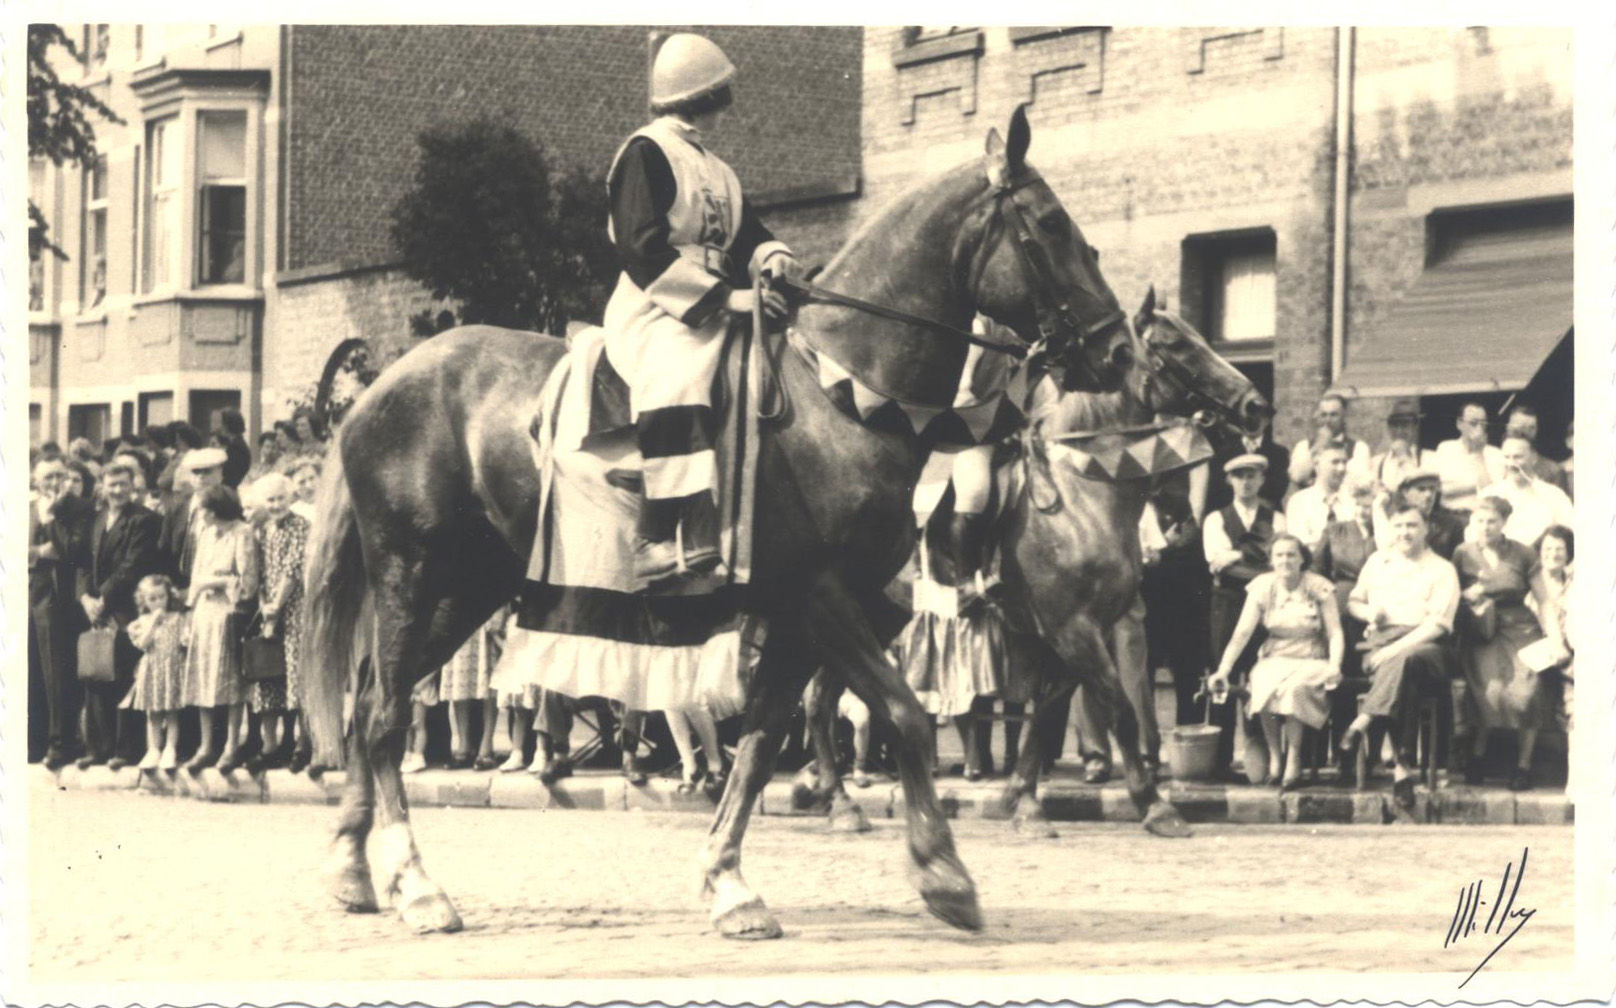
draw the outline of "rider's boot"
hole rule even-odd
[[[678,555],[677,534],[681,501],[660,499],[644,499],[641,503],[635,547],[635,576],[640,583],[650,585],[678,574]]]

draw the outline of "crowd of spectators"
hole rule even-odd
[[[1497,744],[1513,741],[1513,764],[1495,774],[1515,789],[1530,788],[1537,735],[1544,728],[1569,728],[1573,651],[1566,612],[1574,552],[1571,460],[1559,464],[1538,453],[1538,414],[1527,404],[1509,410],[1497,446],[1489,442],[1490,416],[1481,404],[1465,403],[1458,413],[1456,437],[1420,451],[1415,403],[1399,401],[1388,415],[1386,444],[1378,452],[1344,433],[1348,403],[1332,394],[1318,404],[1316,435],[1287,450],[1266,440],[1250,440],[1214,463],[1228,490],[1225,503],[1210,503],[1201,528],[1201,554],[1210,577],[1206,652],[1186,655],[1181,627],[1195,625],[1196,595],[1154,584],[1147,554],[1146,586],[1167,611],[1152,636],[1153,651],[1178,682],[1180,723],[1206,717],[1223,727],[1215,770],[1229,776],[1235,747],[1255,721],[1263,730],[1245,750],[1245,776],[1295,788],[1320,751],[1306,742],[1328,727],[1329,742],[1348,752],[1363,744],[1379,757],[1385,731],[1397,796],[1411,798],[1421,717],[1436,713],[1433,761],[1475,785],[1496,773],[1488,759]],[[1207,683],[1214,702],[1206,714],[1196,710],[1192,688],[1202,656],[1215,670]],[[1342,757],[1343,774],[1350,779],[1354,762]]]
[[[277,425],[274,451],[251,451],[242,414],[227,408],[208,434],[181,420],[94,445],[77,437],[65,449],[48,442],[31,452],[29,567],[30,757],[51,767],[137,764],[146,769],[176,769],[184,749],[187,768],[285,765],[306,757],[307,739],[294,728],[298,703],[296,659],[302,563],[326,438],[308,409]],[[285,658],[284,674],[247,680],[242,665],[242,640],[251,633],[276,642]]]

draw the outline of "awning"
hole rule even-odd
[[[1565,222],[1466,235],[1458,239],[1444,257],[1430,265],[1384,320],[1359,339],[1348,341],[1346,366],[1331,389],[1351,397],[1410,396],[1516,390],[1525,386],[1573,323],[1573,243],[1571,223]]]

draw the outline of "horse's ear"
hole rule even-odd
[[[1152,284],[1148,289],[1140,308],[1135,317],[1135,331],[1142,331],[1149,325],[1156,311],[1156,293]]]
[[[1012,115],[1008,130],[1008,139],[1006,147],[1006,161],[1012,172],[1018,172],[1023,167],[1030,142],[1030,126],[1027,119],[1025,102],[1016,108]]]
[[[990,128],[985,141],[985,152],[990,158],[1001,156],[1004,150],[1004,143],[996,128]]]

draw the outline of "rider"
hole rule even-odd
[[[755,308],[751,276],[780,277],[795,265],[792,252],[768,231],[744,197],[735,172],[705,145],[705,138],[731,104],[735,67],[717,45],[699,35],[671,34],[656,52],[651,72],[650,104],[656,119],[634,133],[618,151],[608,175],[609,231],[623,268],[605,311],[606,356],[627,385],[643,463],[644,494],[636,547],[636,575],[651,586],[686,573],[720,572],[712,386],[731,319],[749,317]],[[762,310],[773,319],[785,315],[786,303],[777,292],[764,288]]]

